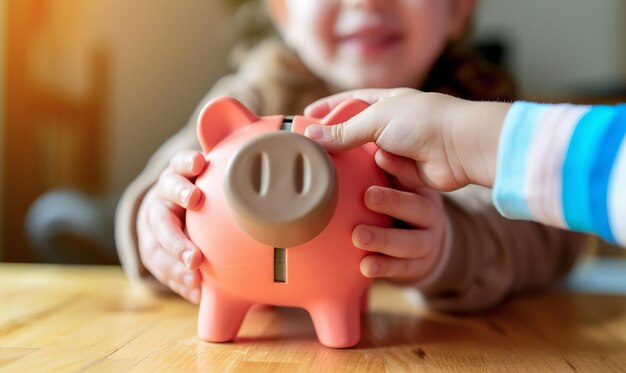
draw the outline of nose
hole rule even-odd
[[[326,226],[334,214],[337,195],[336,177],[333,165],[327,153],[318,144],[299,134],[279,131],[258,136],[240,147],[231,159],[226,169],[225,187],[226,195],[235,219],[241,228],[255,240],[276,248],[287,248],[297,246],[307,242],[319,234]]]

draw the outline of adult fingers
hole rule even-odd
[[[431,253],[432,249],[435,245],[433,234],[429,230],[407,229],[385,228],[363,225],[359,225],[354,230],[352,236],[353,243],[357,248],[368,251],[380,253],[399,258],[412,259],[424,257]]]

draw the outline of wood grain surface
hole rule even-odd
[[[517,298],[490,312],[479,316],[453,316],[427,311],[413,292],[384,283],[376,283],[371,290],[369,312],[363,319],[363,339],[355,348],[343,350],[326,349],[317,342],[308,314],[302,310],[266,307],[255,308],[249,313],[235,343],[219,344],[208,343],[196,338],[196,307],[177,297],[160,295],[126,279],[119,267],[94,267],[0,264],[0,372],[78,371],[85,372],[124,372],[128,371],[179,372],[252,371],[256,372],[309,371],[329,372],[338,371],[378,372],[383,371],[503,371],[518,372],[553,371],[596,371],[601,372],[626,371],[626,297],[569,293],[563,291]]]

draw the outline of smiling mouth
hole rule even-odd
[[[400,33],[389,30],[369,29],[353,33],[348,35],[342,36],[338,38],[340,44],[348,46],[356,49],[363,54],[371,54],[383,51],[399,43],[403,39]]]

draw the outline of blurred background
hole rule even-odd
[[[182,126],[214,81],[229,70],[229,53],[235,41],[233,22],[235,7],[223,0],[188,0],[181,2],[165,0],[0,0],[0,261],[27,261],[105,263],[116,263],[113,245],[112,228],[115,203],[126,185],[138,174],[149,157],[162,142]],[[475,22],[474,42],[487,57],[507,67],[519,82],[522,98],[541,101],[606,102],[626,101],[626,3],[622,0],[524,0],[482,0]]]

